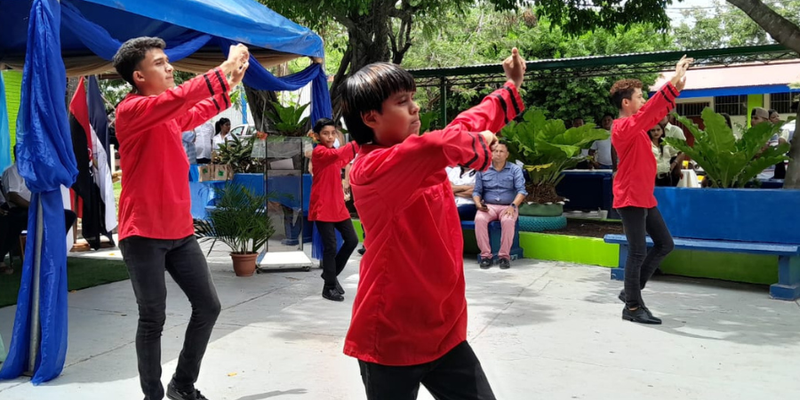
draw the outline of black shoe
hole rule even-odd
[[[336,282],[336,286],[335,288],[338,293],[342,295],[345,294],[345,290],[342,287],[338,280],[338,278]]]
[[[483,269],[487,269],[491,267],[492,263],[492,259],[490,258],[482,258],[480,262],[480,268]]]
[[[366,251],[365,247],[362,246],[361,248],[357,250],[358,253],[363,256],[364,255]]]
[[[501,258],[499,261],[499,268],[502,269],[509,269],[510,267],[510,261],[509,259]]]
[[[659,323],[661,323],[661,319],[658,318],[653,316],[652,312],[645,306],[641,306],[642,309],[644,309],[651,319],[658,320]],[[626,295],[624,290],[625,289],[621,290],[618,296],[618,298],[621,302],[626,303]]]
[[[628,307],[624,307],[622,314],[622,319],[634,322],[645,324],[650,324],[657,325],[663,322],[659,319],[654,317],[649,314],[644,307],[640,307],[635,310],[630,310]]]
[[[167,397],[173,400],[209,400],[201,394],[199,390],[194,389],[186,390],[187,391],[177,389],[172,381],[168,384]]]
[[[322,297],[329,300],[339,302],[344,301],[344,297],[334,288],[330,289],[326,288],[324,288],[322,292]]]

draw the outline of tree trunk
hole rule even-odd
[[[778,14],[760,0],[726,0],[731,4],[743,11],[775,40],[779,43],[800,54],[800,27],[787,19]],[[800,188],[800,140],[793,140],[789,154],[792,159],[789,164],[784,183],[784,189],[796,189]],[[795,134],[800,134],[800,107],[798,107],[798,120],[796,123]]]
[[[760,0],[726,0],[731,4],[735,6],[743,11],[775,40],[779,43],[800,54],[800,28],[795,24],[786,18],[778,14],[767,5]]]
[[[277,102],[278,98],[275,92],[273,91],[256,90],[244,84],[247,101],[254,119],[254,124],[257,130],[262,132],[266,132],[270,131],[271,124],[270,124],[266,114],[268,110],[274,110],[270,102]]]
[[[791,149],[789,153],[791,159],[788,166],[784,183],[784,189],[800,189],[800,138],[800,113],[800,104],[798,104],[797,111],[797,118],[795,121],[795,133],[792,141],[791,142]]]

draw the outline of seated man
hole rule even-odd
[[[502,227],[501,246],[498,255],[500,269],[506,269],[510,267],[510,253],[515,232],[515,225],[518,214],[518,207],[524,200],[527,194],[525,187],[525,180],[522,169],[518,165],[507,162],[509,154],[506,144],[501,142],[492,147],[492,167],[485,172],[476,173],[473,199],[478,210],[475,219],[475,229],[476,239],[481,252],[480,268],[485,269],[490,267],[492,263],[491,245],[488,230],[488,225],[491,221],[500,220]]]
[[[5,190],[6,200],[8,204],[8,211],[3,224],[3,232],[0,236],[4,236],[0,242],[0,260],[4,260],[5,256],[19,243],[19,237],[22,231],[26,230],[28,225],[28,210],[30,205],[31,193],[28,189],[23,178],[20,176],[15,162],[12,166],[8,167],[2,174],[2,186]],[[65,233],[69,231],[76,219],[76,214],[70,210],[64,210],[65,222]],[[16,161],[16,145],[14,151]]]

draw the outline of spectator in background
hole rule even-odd
[[[196,146],[195,147],[196,137],[196,133],[194,129],[182,133],[182,142],[188,161],[190,165],[195,165],[197,161]]]
[[[773,109],[771,109],[767,112],[769,113],[769,118],[770,122],[774,123],[778,123],[781,121],[780,116],[780,115],[777,110]]]
[[[674,115],[669,115],[667,116],[659,123],[663,128],[664,137],[678,139],[686,141],[685,135],[683,131],[680,127],[676,126],[677,123]]]
[[[213,141],[212,151],[217,151],[220,145],[222,145],[231,140],[229,133],[231,129],[231,123],[229,119],[225,118],[220,118],[215,125],[215,135]]]
[[[592,162],[592,166],[597,169],[612,169],[614,163],[613,161],[611,140],[609,135],[609,138],[604,140],[598,140],[593,143],[588,153],[593,158]],[[601,120],[601,127],[610,133],[614,118],[611,114],[605,114]]]
[[[196,137],[195,144],[197,164],[209,164],[211,161],[211,155],[213,148],[213,140],[215,133],[215,129],[211,122],[208,121],[203,124],[195,128]]]
[[[446,169],[451,186],[452,187],[459,216],[461,221],[474,221],[477,210],[476,206],[473,200],[473,193],[475,182],[476,171],[459,166],[454,167],[447,167]]]
[[[500,269],[506,269],[510,267],[510,252],[515,232],[515,227],[518,216],[518,208],[528,194],[525,188],[525,179],[521,168],[516,164],[507,162],[509,155],[506,143],[499,142],[492,149],[492,165],[487,171],[477,173],[473,193],[473,200],[478,211],[475,217],[475,233],[477,242],[481,252],[480,268],[487,269],[492,265],[493,258],[488,229],[488,224],[493,221],[500,220],[502,228],[500,249],[498,253]]]
[[[675,149],[664,142],[664,127],[661,123],[648,130],[648,133],[651,139],[651,145],[653,154],[656,160],[657,170],[656,181],[656,186],[677,186],[682,176],[681,170],[681,166],[684,156]]]

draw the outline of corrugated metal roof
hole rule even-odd
[[[649,52],[615,55],[581,57],[557,59],[546,59],[527,61],[527,73],[531,73],[536,71],[574,69],[586,69],[624,65],[675,63],[681,56],[685,54],[696,59],[696,63],[702,65],[718,65],[761,57],[773,59],[798,55],[782,45],[770,45],[698,50]],[[500,74],[503,72],[501,63],[468,66],[414,69],[408,71],[416,78],[434,78]]]

